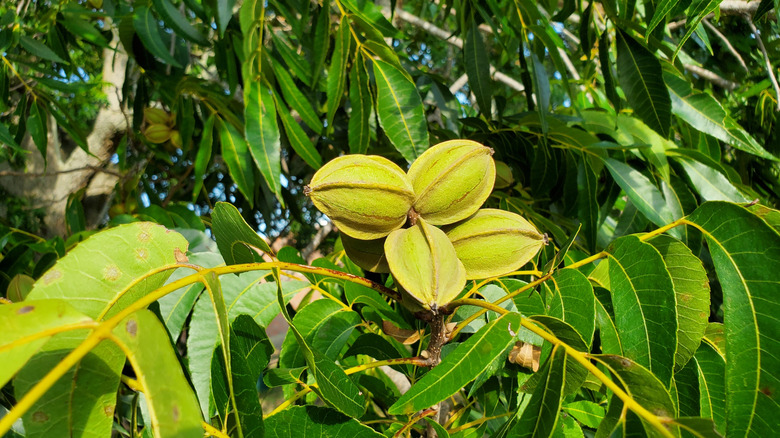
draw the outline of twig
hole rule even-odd
[[[687,70],[711,82],[716,85],[728,90],[733,90],[737,88],[739,84],[728,80],[722,77],[711,71],[695,65],[689,64],[685,64],[684,67]]]
[[[445,30],[438,27],[420,18],[401,9],[396,9],[395,16],[399,19],[420,28],[458,48],[463,49],[464,43],[462,39],[451,34]],[[524,91],[524,87],[521,83],[510,77],[498,71],[491,65],[490,70],[495,80],[503,83],[511,88],[521,92]]]
[[[106,173],[120,178],[124,176],[116,171],[102,167],[91,165],[87,165],[82,167],[63,170],[37,173],[11,170],[0,171],[0,177],[44,177],[90,170],[96,172]]]
[[[736,50],[725,35],[724,35],[713,25],[706,19],[704,19],[703,22],[724,44],[727,48],[734,56],[739,62],[746,74],[749,70],[740,54]]]
[[[777,97],[777,111],[780,111],[780,85],[779,85],[776,77],[766,49],[761,37],[760,33],[749,16],[745,16],[745,20],[750,27],[756,39],[760,49],[763,55],[768,74],[771,81]]]

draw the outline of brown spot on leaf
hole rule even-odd
[[[109,405],[104,407],[103,411],[107,418],[108,417],[113,417],[115,407],[113,405]]]
[[[179,421],[180,413],[179,409],[177,405],[174,405],[172,408],[172,419],[176,422],[178,422]]]
[[[133,318],[126,323],[126,330],[129,334],[131,337],[135,337],[137,332],[137,323]]]
[[[43,280],[44,284],[47,285],[62,277],[62,273],[60,270],[56,269],[50,269],[45,275],[44,273]]]
[[[622,366],[626,368],[628,368],[632,366],[633,364],[629,359],[623,358],[620,361]]]
[[[681,300],[686,303],[688,303],[692,300],[692,296],[689,294],[681,294]]]
[[[32,421],[36,423],[43,423],[49,420],[49,416],[44,412],[42,411],[37,411],[32,414]]]
[[[25,314],[30,312],[34,310],[35,307],[33,306],[27,305],[29,306],[20,307],[22,308],[18,309],[16,313],[19,314]]]
[[[151,239],[151,235],[148,233],[144,231],[143,231],[138,234],[137,239],[141,242],[147,242]]]
[[[103,271],[103,279],[110,281],[116,281],[121,277],[122,273],[118,266],[111,264],[105,267]]]
[[[186,263],[189,261],[187,257],[183,251],[179,248],[176,248],[174,252],[175,258],[175,260],[179,263]]]
[[[135,251],[136,258],[141,261],[142,261],[146,260],[149,256],[149,252],[147,248],[140,247],[142,248],[136,248]]]
[[[769,397],[772,397],[773,393],[772,389],[768,387],[759,388],[761,389],[759,390],[765,395]]]

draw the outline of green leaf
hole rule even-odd
[[[0,339],[0,363],[4,363],[0,370],[0,387],[4,386],[23,365],[53,336],[51,335],[40,336],[48,330],[87,323],[93,320],[89,317],[79,312],[62,300],[45,299],[10,304],[0,305],[0,324],[3,328],[3,335]]]
[[[5,124],[0,124],[0,143],[1,143],[13,149],[20,150],[21,148],[17,142],[16,142]]]
[[[549,77],[541,60],[532,51],[531,56],[532,61],[531,65],[534,77],[535,93],[537,101],[537,109],[543,133],[547,133],[549,129],[549,124],[547,120],[547,115],[550,108],[550,102],[551,92],[550,88]]]
[[[216,22],[220,37],[223,37],[233,13],[233,7],[236,0],[214,0],[216,4]]]
[[[356,325],[360,324],[361,318],[356,312],[349,310],[332,300],[317,300],[302,308],[292,319],[298,331],[303,337],[310,349],[315,350],[330,358],[335,360]],[[288,334],[283,343],[279,359],[279,366],[283,368],[293,368],[301,366],[306,363],[304,348],[300,347],[294,334]]]
[[[207,294],[201,294],[194,307],[187,337],[188,369],[203,412],[208,416],[209,408],[209,393],[211,386],[211,361],[220,336],[214,314],[212,303]],[[227,319],[232,320],[242,314],[250,315],[261,326],[267,327],[280,311],[276,295],[276,283],[257,283],[269,272],[265,271],[255,271],[235,275],[221,276],[220,281],[226,307],[230,309]],[[285,303],[310,283],[300,281],[283,281]]]
[[[203,187],[203,180],[212,155],[213,137],[213,129],[216,117],[213,113],[208,118],[205,123],[201,134],[201,138],[195,160],[194,169],[193,203],[196,201]]]
[[[343,0],[343,4],[358,17],[369,26],[377,32],[381,33],[385,38],[399,38],[400,32],[388,20],[383,13],[382,7],[374,2],[366,0]]]
[[[275,194],[281,205],[284,209],[284,202],[281,195],[281,187],[280,134],[277,122],[275,105],[271,90],[267,89],[260,80],[247,82],[244,95],[245,103],[245,133],[250,152],[255,163],[258,167],[268,186]]]
[[[63,14],[64,20],[59,21],[69,32],[78,37],[91,43],[107,49],[110,45],[106,39],[95,26],[88,21],[80,17],[81,14],[71,13],[65,11]]]
[[[658,226],[662,226],[674,221],[674,215],[660,191],[648,178],[625,163],[610,158],[606,158],[604,162],[611,175],[628,196],[641,213],[649,220]]]
[[[706,272],[700,259],[694,255],[688,247],[681,242],[669,236],[659,235],[648,241],[662,256],[668,272],[672,280],[676,299],[677,331],[677,348],[675,356],[675,369],[680,370],[692,356],[697,349],[708,323],[710,308],[710,288]]]
[[[302,373],[308,368],[304,366],[292,369],[288,368],[273,368],[265,372],[263,378],[264,383],[269,387],[276,387],[301,382]]]
[[[519,420],[509,432],[509,436],[516,437],[542,437],[551,436],[557,421],[561,405],[566,363],[567,357],[564,348],[555,348],[541,371],[536,374],[540,382],[535,388],[528,403],[520,416]]]
[[[320,74],[323,69],[329,51],[330,41],[330,0],[323,0],[322,4],[318,11],[316,21],[316,25],[312,26],[312,56],[313,60],[310,67],[311,79],[311,83],[317,83]]]
[[[686,364],[675,372],[670,390],[673,400],[675,403],[678,416],[684,417],[687,416],[700,416],[700,395],[697,365],[695,359],[687,361]]]
[[[490,74],[490,63],[488,57],[488,53],[476,22],[472,19],[470,25],[465,41],[463,50],[464,56],[464,62],[469,82],[470,89],[473,91],[476,97],[480,112],[490,119],[491,111],[492,90]]]
[[[332,57],[327,79],[327,123],[329,127],[332,126],[336,110],[340,107],[341,102],[345,89],[347,73],[347,65],[350,53],[352,37],[350,31],[349,22],[346,15],[342,17],[336,36],[336,43]]]
[[[187,318],[190,314],[197,299],[204,288],[203,283],[197,282],[166,295],[157,300],[160,307],[159,312],[172,340],[178,340]],[[188,258],[190,263],[201,267],[208,268],[215,267],[224,263],[222,257],[218,254],[209,252],[191,254]],[[194,270],[188,267],[183,267],[174,271],[172,275],[168,278],[167,284],[193,274]]]
[[[209,40],[194,27],[190,23],[169,0],[153,0],[156,11],[160,14],[164,21],[168,25],[180,36],[194,43],[206,46],[210,45]]]
[[[592,286],[586,276],[579,271],[571,269],[563,269],[556,272],[552,279],[555,288],[554,294],[547,302],[549,307],[548,315],[558,318],[572,326],[581,336],[589,350],[592,344],[595,328],[595,297]]]
[[[687,40],[698,27],[703,19],[708,15],[716,11],[723,0],[693,0],[687,11],[686,33],[679,41],[676,49],[672,56],[672,62],[677,56],[677,55]]]
[[[664,79],[667,85],[672,104],[672,112],[695,129],[703,133],[714,137],[738,149],[766,159],[777,161],[779,159],[770,153],[731,119],[718,101],[709,94],[695,91],[687,80],[667,68],[664,72]]]
[[[315,132],[319,134],[322,130],[322,122],[310,103],[297,86],[290,75],[285,69],[281,63],[273,62],[272,64],[277,81],[285,100],[300,116],[304,123]],[[283,122],[285,117],[282,117]]]
[[[711,419],[715,422],[717,430],[722,434],[726,431],[726,364],[724,355],[707,342],[702,342],[695,354],[695,361],[698,373],[698,383],[700,391],[700,416]]]
[[[429,146],[427,126],[421,99],[413,82],[406,77],[397,67],[382,61],[374,60],[373,65],[374,74],[377,85],[377,112],[381,126],[392,143],[395,147],[407,161],[412,162]]]
[[[362,424],[357,420],[346,416],[333,409],[313,406],[294,406],[278,413],[266,419],[266,438],[297,438],[303,436],[307,437],[340,438],[346,437],[355,438],[381,438],[385,436]]]
[[[370,118],[373,108],[371,92],[369,86],[369,78],[365,66],[365,62],[362,54],[358,54],[349,76],[350,85],[349,92],[349,97],[351,108],[351,112],[348,124],[348,137],[350,152],[360,154],[366,154],[370,143]]]
[[[613,76],[613,64],[610,58],[610,47],[609,32],[602,32],[598,46],[602,77],[604,78],[604,83],[605,91],[610,102],[613,104],[615,111],[620,111],[621,107],[621,100],[617,93],[615,83]]]
[[[147,6],[137,6],[133,12],[133,25],[138,36],[146,49],[153,55],[169,65],[179,68],[183,67],[171,54],[167,43],[163,41],[157,20]]]
[[[46,112],[36,100],[30,105],[30,113],[27,119],[27,128],[36,146],[44,160],[45,164],[47,161],[48,131],[47,124],[48,117]]]
[[[562,407],[563,411],[575,418],[578,421],[587,427],[596,429],[603,419],[605,415],[605,408],[597,403],[585,400],[580,400],[565,404]]]
[[[254,206],[254,188],[255,190],[254,172],[252,164],[252,156],[246,142],[240,133],[231,123],[220,120],[217,125],[221,141],[222,156],[228,168],[229,173],[239,189],[244,195],[250,206]]]
[[[615,325],[621,340],[625,356],[650,369],[657,378],[667,386],[671,380],[677,343],[677,318],[675,308],[675,293],[672,280],[661,255],[653,246],[640,240],[635,236],[625,236],[612,243],[607,249],[609,256],[599,264],[591,274],[592,278],[611,292],[615,318]]]
[[[583,228],[583,235],[588,249],[593,253],[596,247],[599,221],[599,207],[597,197],[598,186],[597,176],[594,172],[589,160],[583,158],[578,165],[577,181],[578,201],[577,199],[578,215]]]
[[[258,262],[264,261],[255,248],[273,256],[273,251],[263,238],[248,225],[236,207],[229,203],[218,201],[212,213],[212,227],[217,243],[220,252],[224,258],[227,265]]]
[[[724,175],[715,169],[697,161],[682,159],[676,160],[683,168],[694,187],[704,201],[720,201],[743,202],[750,201],[732,185]]]
[[[595,359],[607,366],[614,375],[619,378],[624,389],[637,403],[657,416],[673,418],[676,413],[672,400],[664,384],[652,373],[646,368],[627,358],[614,355],[590,355]]]
[[[772,434],[772,426],[780,416],[780,393],[772,389],[780,377],[780,357],[773,353],[780,350],[780,341],[776,335],[778,327],[776,315],[780,314],[780,302],[776,298],[780,276],[780,235],[765,222],[742,207],[724,202],[709,202],[702,205],[688,217],[688,221],[702,231],[708,244],[712,261],[723,291],[723,306],[726,340],[726,436],[739,436],[747,434]]]
[[[655,11],[651,20],[647,27],[645,34],[646,38],[649,38],[653,31],[666,17],[669,13],[675,6],[678,2],[675,0],[660,0],[655,6]]]
[[[274,270],[274,274],[276,278],[278,303],[283,315],[296,339],[309,367],[309,371],[313,374],[318,385],[316,392],[324,401],[346,415],[353,417],[360,417],[365,411],[364,398],[359,389],[355,384],[338,365],[329,358],[316,350],[312,350],[304,337],[294,324],[286,308],[278,270]]]
[[[21,35],[19,38],[19,42],[22,47],[31,54],[50,61],[66,64],[68,64],[68,62],[60,57],[50,48],[42,43],[26,35]]]
[[[26,299],[33,300],[48,298],[65,298],[77,310],[97,320],[109,318],[148,293],[162,286],[173,270],[149,274],[166,266],[172,267],[187,250],[187,242],[181,235],[149,222],[136,222],[123,225],[94,234],[79,244],[61,259],[38,280]],[[72,285],[79,285],[75,290]]]
[[[653,53],[622,30],[618,29],[616,42],[617,48],[617,60],[618,80],[626,96],[628,102],[639,118],[665,138],[669,137],[669,132],[671,120],[671,101],[664,82],[661,65]]]
[[[490,365],[493,359],[505,351],[514,341],[515,337],[510,331],[519,329],[521,316],[517,313],[508,313],[493,321],[484,327],[466,341],[458,345],[455,350],[449,353],[442,362],[426,374],[418,381],[387,411],[392,415],[410,414],[416,411],[427,408],[447,398],[459,390]]]
[[[543,327],[554,335],[561,341],[578,351],[585,352],[589,349],[581,334],[576,331],[570,324],[554,317],[542,315],[537,315],[532,317],[533,321]],[[563,391],[564,395],[569,395],[577,392],[587,378],[588,372],[582,365],[575,361],[568,361],[566,364],[566,378]],[[549,343],[543,343],[541,355],[542,360],[550,355],[555,346]],[[531,387],[540,383],[539,379],[533,376],[526,382],[526,386]]]
[[[273,46],[289,68],[291,73],[298,77],[306,86],[312,86],[310,74],[311,68],[307,60],[302,55],[297,52],[297,46],[292,46],[285,34],[281,32],[272,32],[271,35],[274,43]]]
[[[707,419],[695,417],[679,417],[668,423],[668,424],[679,427],[682,430],[692,435],[697,438],[721,438],[722,436],[717,430],[714,423],[711,419]]]
[[[201,438],[203,434],[197,400],[182,371],[180,363],[170,343],[165,329],[154,314],[147,310],[140,310],[125,318],[113,331],[135,372],[136,378],[144,393],[151,416],[153,433],[158,437],[186,437]]]
[[[288,141],[297,154],[310,166],[314,169],[319,169],[322,165],[322,158],[312,142],[295,119],[293,117],[282,101],[278,99],[274,99],[277,106],[277,112],[279,115],[286,133]]]
[[[232,376],[232,382],[236,390],[237,414],[242,431],[244,437],[264,436],[263,413],[257,391],[257,381],[263,370],[267,366],[274,348],[267,336],[265,330],[260,326],[248,315],[241,315],[235,319],[231,325],[230,347]]]
[[[106,340],[95,347],[74,367],[69,370],[47,391],[45,395],[34,403],[22,418],[27,437],[68,438],[74,436],[105,437],[111,434],[113,419],[113,412],[115,408],[121,371],[125,362],[125,356],[115,344]],[[29,361],[19,372],[13,380],[14,393],[18,401],[69,353],[86,339],[88,332],[82,330],[63,333],[53,336]],[[162,339],[167,343],[167,335],[163,334]]]

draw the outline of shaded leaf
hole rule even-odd
[[[350,418],[333,409],[323,407],[307,406],[295,406],[284,410],[266,419],[267,432],[265,437],[272,438],[294,438],[305,436],[328,438],[341,438],[345,437],[356,438],[383,438],[383,435],[364,425],[354,418]]]
[[[358,55],[350,73],[350,81],[349,96],[351,108],[352,108],[348,124],[348,137],[350,152],[360,154],[366,154],[370,143],[370,117],[373,108],[368,76],[364,62],[363,55]]]
[[[133,11],[133,25],[141,41],[150,53],[167,64],[179,68],[184,67],[171,55],[168,43],[163,41],[157,20],[147,6],[138,6]]]
[[[542,370],[536,375],[541,383],[537,385],[532,394],[529,403],[525,407],[518,421],[508,434],[514,437],[525,437],[550,436],[554,430],[560,410],[567,357],[564,348],[555,348]]]
[[[674,220],[674,215],[667,204],[660,191],[648,178],[628,165],[619,161],[607,157],[604,162],[610,173],[618,184],[626,193],[637,208],[645,217],[658,226],[666,225]]]
[[[459,390],[481,372],[514,341],[515,336],[508,329],[518,329],[520,325],[520,313],[509,313],[491,322],[467,340],[459,345],[445,357],[443,361],[419,380],[387,411],[391,414],[408,414],[431,406],[445,399]]]
[[[618,80],[626,96],[628,102],[639,118],[665,138],[669,137],[669,132],[671,120],[671,101],[665,86],[660,63],[653,53],[622,30],[618,29],[616,35]]]
[[[50,48],[44,44],[26,35],[21,35],[19,38],[20,45],[28,52],[39,57],[50,61],[68,64],[68,62],[60,57]]]
[[[216,118],[213,114],[208,117],[201,133],[201,138],[195,160],[194,165],[194,175],[193,198],[193,202],[197,199],[203,187],[203,180],[212,155],[213,137],[213,129]]]
[[[241,214],[235,206],[226,202],[218,202],[212,213],[212,228],[220,251],[227,265],[243,263],[262,262],[262,257],[254,248],[273,256],[273,251],[265,240],[247,224]]]
[[[327,85],[327,122],[328,126],[332,126],[334,116],[336,111],[340,106],[345,89],[347,74],[347,64],[350,54],[352,37],[350,31],[349,21],[346,16],[343,16],[336,34],[336,43],[328,72]]]
[[[298,88],[290,75],[281,64],[282,63],[274,62],[272,64],[277,81],[285,100],[300,116],[304,123],[312,130],[317,133],[320,133],[322,129],[322,123],[319,117],[308,100]],[[284,114],[282,114],[282,119],[284,122]]]
[[[249,149],[246,141],[240,133],[231,123],[220,120],[217,125],[221,143],[222,156],[233,180],[250,205],[254,206],[254,187],[255,185],[252,155]]]
[[[595,298],[592,287],[587,277],[579,271],[571,269],[563,269],[556,272],[551,280],[555,288],[554,294],[548,301],[548,315],[558,318],[571,325],[573,329],[579,333],[589,350],[592,344],[595,327]]]
[[[491,109],[492,90],[490,72],[490,63],[488,57],[488,53],[476,22],[472,18],[463,48],[465,69],[467,73],[470,88],[475,94],[480,112],[490,119]]]
[[[322,165],[322,158],[312,142],[298,123],[290,113],[282,101],[278,99],[274,99],[277,106],[277,110],[283,125],[289,143],[298,155],[310,166],[314,169],[319,169]]]
[[[162,17],[167,25],[169,25],[180,36],[194,43],[202,45],[209,45],[209,40],[194,27],[190,23],[169,0],[153,0],[154,8]]]

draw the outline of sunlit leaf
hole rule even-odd
[[[266,241],[248,225],[238,210],[234,205],[224,202],[218,202],[212,213],[212,227],[220,252],[228,265],[242,263],[263,262],[262,254],[258,254],[255,248],[267,254],[273,254],[272,250]]]
[[[305,436],[328,438],[341,438],[345,437],[356,438],[381,438],[385,436],[362,424],[357,420],[346,416],[333,409],[313,406],[295,406],[285,410],[266,419],[266,426],[267,430],[266,437],[271,438],[294,438]]]
[[[231,123],[220,120],[217,124],[218,130],[220,136],[222,157],[227,165],[230,174],[239,189],[251,206],[254,204],[254,185],[255,187],[252,153],[251,154],[246,141],[240,133]]]
[[[276,109],[271,92],[261,81],[249,81],[244,94],[245,104],[245,129],[246,139],[249,151],[255,163],[259,169],[267,185],[276,195],[283,209],[285,205],[281,195],[281,155],[280,134],[276,117]]]

